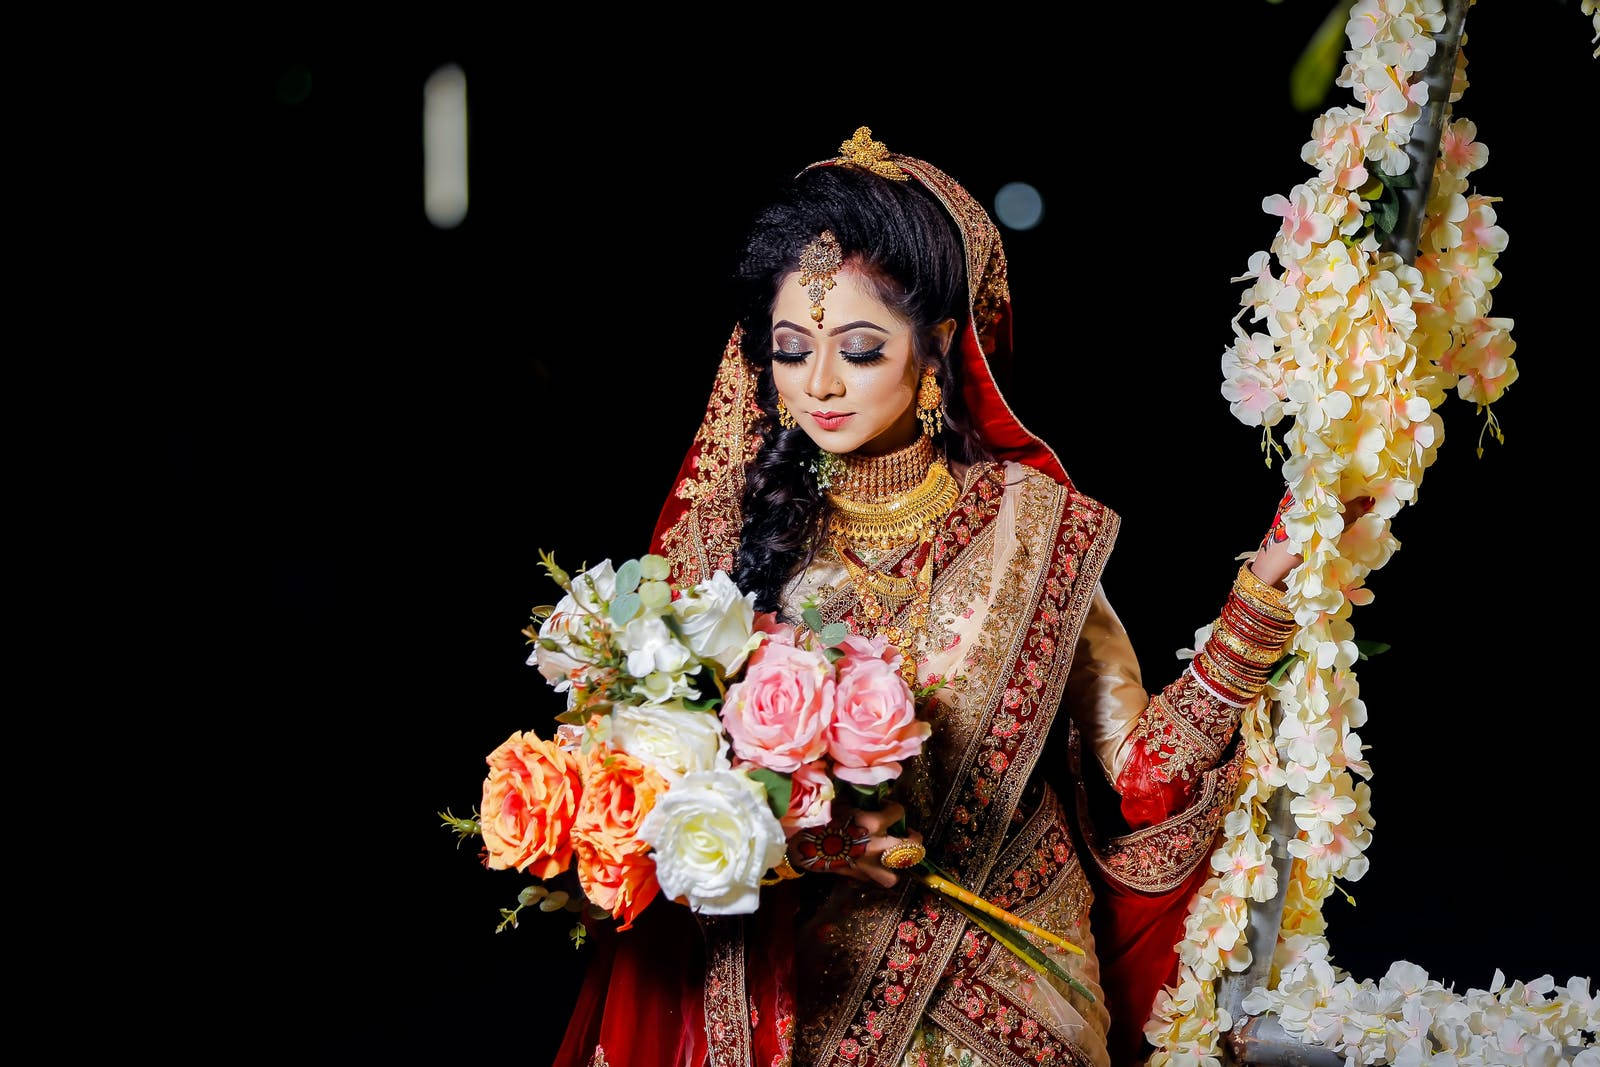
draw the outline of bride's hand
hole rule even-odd
[[[836,873],[862,881],[871,881],[887,888],[895,886],[904,871],[883,867],[880,858],[884,851],[903,842],[922,844],[922,834],[913,829],[904,837],[888,834],[888,829],[905,817],[905,809],[899,803],[891,802],[881,809],[872,811],[859,810],[835,801],[832,808],[833,817],[829,824],[800,831],[789,840],[789,858],[792,866],[810,873]]]
[[[1304,560],[1288,548],[1287,535],[1283,527],[1283,514],[1294,502],[1292,490],[1286,490],[1269,529],[1250,564],[1253,574],[1269,585],[1283,590],[1285,577]],[[1370,496],[1357,496],[1341,502],[1342,513],[1347,526],[1366,513],[1376,503]]]

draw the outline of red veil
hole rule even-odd
[[[702,1067],[711,1051],[713,1064],[737,1063],[744,1067],[786,1065],[792,1027],[792,959],[784,940],[791,935],[784,884],[765,889],[757,921],[764,951],[747,971],[751,1020],[706,1019],[704,940],[694,915],[665,901],[649,908],[628,933],[616,934],[608,925],[597,931],[579,1002],[555,1062],[557,1067]],[[1075,493],[1064,467],[1049,445],[1024,427],[997,387],[993,367],[1010,368],[1013,344],[1011,303],[1001,236],[984,208],[955,180],[926,161],[884,150],[863,126],[836,156],[807,166],[853,165],[910,175],[936,196],[959,228],[967,256],[970,311],[958,335],[963,399],[993,457],[1035,467]],[[740,354],[741,330],[736,326],[724,349],[706,412],[653,531],[650,550],[671,559],[673,581],[694,583],[720,569],[732,573],[740,533],[744,466],[755,456],[766,417],[756,402],[756,369]],[[1095,930],[1114,1033],[1111,1047],[1119,1063],[1131,1052],[1160,984],[1174,980],[1185,903],[1207,871],[1201,866],[1179,884],[1161,893],[1111,892],[1105,914],[1111,929]],[[731,1058],[721,1053],[724,1042],[738,1047]]]

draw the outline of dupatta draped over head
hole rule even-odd
[[[936,196],[959,228],[967,259],[969,308],[957,337],[964,400],[986,446],[997,459],[1018,461],[1042,471],[1068,489],[1074,488],[1061,462],[1049,445],[1026,429],[998,390],[992,366],[1009,370],[1012,358],[1012,313],[1005,255],[998,230],[983,207],[954,179],[926,161],[872,147],[864,126],[838,156],[812,163],[802,171],[824,166],[865,165],[875,155],[917,180]],[[732,574],[741,528],[744,466],[756,456],[766,419],[756,396],[757,369],[741,357],[742,330],[736,325],[724,350],[705,417],[678,472],[673,493],[662,510],[652,536],[653,550],[670,558],[684,580],[700,581],[719,568]]]
[[[1113,1057],[1106,1044],[1109,1010],[1135,1039],[1156,991],[1175,968],[1175,935],[1232,781],[1210,775],[1195,819],[1145,835],[1118,857],[1090,845],[1094,864],[1082,864],[1063,805],[1049,786],[1033,780],[1080,645],[1095,634],[1085,628],[1120,521],[1112,509],[1077,491],[1052,448],[1022,425],[997,387],[993,367],[1009,367],[1012,355],[1012,313],[1004,250],[990,215],[954,179],[926,161],[884,150],[863,126],[836,156],[807,166],[860,166],[923,183],[959,228],[968,266],[968,310],[957,336],[963,400],[995,463],[974,464],[955,507],[934,533],[935,595],[956,606],[940,655],[964,639],[962,654],[983,653],[971,692],[930,702],[934,733],[928,753],[908,763],[903,801],[932,858],[981,895],[1029,915],[1055,915],[1070,938],[1091,947],[1084,982],[1096,984],[1085,869],[1141,889],[1131,902],[1142,942],[1113,939],[1100,999],[1071,1002],[1048,988],[1035,995],[1001,976],[1008,953],[910,875],[889,890],[826,874],[768,886],[754,915],[710,917],[664,902],[648,909],[627,934],[600,937],[556,1067],[788,1067],[898,1067],[920,1022],[931,1020],[993,1064],[1105,1064]],[[706,412],[653,532],[650,550],[670,559],[673,582],[695,583],[734,569],[741,530],[745,466],[756,456],[768,417],[757,404],[758,369],[742,355],[741,328],[736,325],[723,351]],[[824,616],[855,626],[848,590],[835,590]],[[919,661],[919,670],[955,672],[953,654]],[[975,604],[986,621],[961,628],[963,603]],[[797,974],[796,959],[816,960],[821,972]],[[818,893],[830,895],[824,922],[814,912]],[[1074,780],[1079,746],[1074,731],[1068,748]],[[810,893],[811,919],[797,900]]]

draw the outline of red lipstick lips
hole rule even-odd
[[[809,413],[815,422],[822,428],[828,430],[839,429],[854,413],[839,413],[824,411],[815,411]]]

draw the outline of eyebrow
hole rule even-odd
[[[866,320],[858,320],[827,330],[827,336],[833,336],[851,329],[862,327],[870,328],[887,334],[892,332],[883,327]],[[781,320],[773,325],[774,330],[783,326],[811,336],[811,331],[788,320]]]

